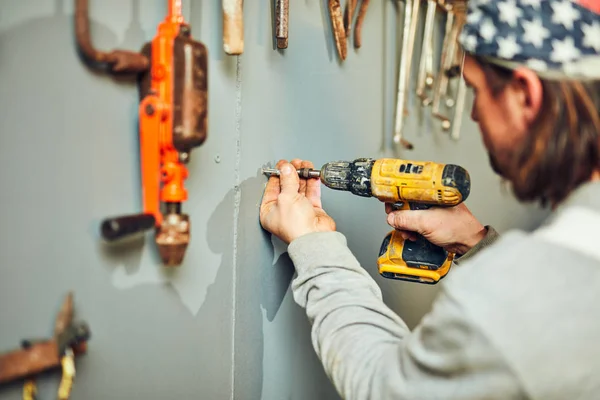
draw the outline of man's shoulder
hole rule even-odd
[[[576,385],[585,384],[592,374],[600,374],[600,348],[595,344],[600,332],[600,321],[593,316],[600,314],[600,260],[570,246],[562,245],[560,240],[548,240],[548,235],[535,232],[512,231],[501,236],[495,244],[452,271],[444,283],[446,292],[456,300],[466,315],[500,352],[515,371],[526,383],[529,392],[545,395],[543,388],[554,388],[553,380],[571,388]],[[567,373],[558,373],[557,359],[561,364],[575,366]]]

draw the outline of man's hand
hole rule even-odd
[[[461,255],[467,252],[486,236],[487,230],[471,213],[463,202],[462,203],[454,207],[443,208],[435,207],[428,210],[410,210],[392,211],[392,204],[386,204],[385,208],[388,215],[387,220],[388,224],[400,231],[404,239],[416,240],[415,232],[423,236],[432,243],[446,249],[447,251]]]
[[[309,233],[331,231],[335,231],[336,227],[333,219],[327,215],[322,208],[320,194],[320,179],[300,180],[295,169],[304,168],[313,168],[312,162],[295,159],[290,164],[284,160],[278,161],[277,168],[282,172],[280,177],[274,176],[270,177],[264,193],[260,211],[260,221],[263,228],[275,235],[287,244],[301,236]]]

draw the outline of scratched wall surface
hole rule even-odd
[[[397,151],[390,147],[400,18],[396,1],[372,2],[365,21],[363,49],[350,52],[345,65],[338,64],[325,4],[317,0],[291,2],[289,49],[275,51],[271,37],[271,1],[245,2],[245,54],[240,57],[226,56],[222,50],[220,2],[184,1],[184,15],[191,23],[194,37],[204,42],[209,51],[209,138],[203,146],[192,153],[188,183],[189,201],[184,205],[192,220],[192,240],[184,265],[174,271],[160,268],[150,238],[114,248],[102,245],[98,235],[98,222],[106,216],[139,211],[140,203],[136,124],[137,93],[134,85],[92,72],[81,63],[74,49],[71,0],[0,0],[0,204],[0,352],[16,347],[21,339],[49,336],[59,304],[67,290],[74,290],[78,316],[90,323],[93,335],[87,356],[79,360],[73,399],[116,399],[338,399],[314,353],[306,315],[293,301],[289,287],[294,272],[284,246],[259,228],[258,209],[265,182],[258,169],[281,158],[305,158],[318,164],[334,159],[391,156],[462,163],[472,174],[473,190],[467,203],[478,218],[502,231],[517,227],[529,230],[538,224],[545,212],[518,205],[491,172],[475,125],[464,115],[461,141],[452,142],[431,123],[421,123],[410,115],[405,134],[415,145],[415,151]],[[324,208],[334,217],[360,262],[381,285],[386,302],[413,327],[427,311],[438,289],[382,280],[374,274],[374,262],[381,239],[388,230],[382,205],[375,201],[324,190]],[[152,36],[166,9],[164,0],[90,0],[93,41],[99,47],[137,49]],[[57,386],[57,374],[40,377],[40,398],[52,396]],[[0,399],[20,399],[19,385],[0,386]]]

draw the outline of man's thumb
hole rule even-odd
[[[284,163],[280,168],[280,180],[281,192],[284,193],[294,194],[298,193],[299,187],[299,178],[298,174],[293,166],[289,163]]]
[[[388,214],[387,219],[387,223],[391,226],[397,229],[415,232],[421,232],[420,220],[421,222],[420,215],[419,211],[403,210],[400,211],[395,211]]]

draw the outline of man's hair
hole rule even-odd
[[[582,183],[590,179],[593,172],[600,169],[600,81],[549,80],[540,78],[543,89],[543,98],[540,111],[523,143],[513,154],[509,174],[515,196],[522,201],[539,201],[542,205],[559,203]],[[490,63],[480,58],[475,57],[484,72],[487,83],[494,95],[499,95],[513,78],[513,71]]]

